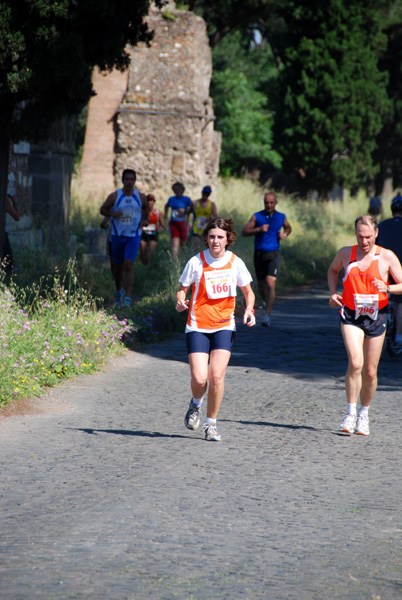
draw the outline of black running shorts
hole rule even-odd
[[[254,254],[254,264],[257,280],[265,280],[267,276],[272,276],[277,277],[279,269],[280,261],[280,250],[272,251],[256,250]]]
[[[386,331],[389,308],[387,304],[387,306],[379,310],[376,321],[367,316],[360,316],[357,320],[355,317],[355,311],[345,306],[342,307],[340,313],[340,323],[346,325],[353,325],[363,330],[365,337],[376,337],[380,336]]]

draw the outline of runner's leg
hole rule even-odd
[[[385,331],[383,335],[375,337],[365,337],[363,348],[364,354],[364,364],[362,374],[362,385],[360,395],[361,405],[368,407],[370,404],[377,387],[377,371],[385,337]]]
[[[222,402],[224,390],[224,380],[227,367],[230,359],[231,353],[230,351],[222,349],[216,349],[211,352],[210,356],[209,375],[208,373],[209,385],[208,393],[207,416],[209,418],[216,419]]]
[[[130,298],[133,290],[134,276],[134,261],[129,259],[125,259],[124,264],[124,284],[126,292],[126,297]]]
[[[364,361],[363,345],[364,343],[364,332],[359,328],[353,325],[349,325],[341,324],[341,329],[348,357],[348,368],[345,377],[345,386],[347,402],[352,404],[356,404],[362,387],[362,372]]]
[[[151,264],[153,253],[155,252],[157,245],[158,242],[155,240],[151,240],[148,242],[147,249],[147,260],[146,264],[149,265]]]
[[[208,364],[209,356],[207,353],[195,352],[188,355],[191,374],[191,389],[193,398],[200,399],[205,393],[207,388],[208,374]]]
[[[269,314],[271,313],[274,304],[275,296],[275,289],[277,277],[269,275],[266,278],[266,313]]]

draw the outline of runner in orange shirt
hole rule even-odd
[[[148,225],[144,225],[142,228],[142,232],[140,246],[140,258],[142,263],[146,266],[151,264],[153,254],[156,249],[158,242],[158,236],[160,231],[164,230],[164,222],[162,213],[159,209],[155,207],[156,200],[154,194],[147,194],[146,198],[148,203],[149,211],[148,219],[149,221]]]
[[[377,387],[377,370],[386,332],[388,308],[388,295],[378,289],[385,289],[374,282],[382,281],[389,291],[388,281],[390,273],[396,282],[402,283],[402,268],[396,255],[391,251],[380,247],[375,244],[378,231],[375,219],[369,215],[364,215],[355,220],[356,246],[339,249],[328,271],[328,281],[330,293],[329,305],[340,308],[341,329],[348,356],[348,367],[345,378],[345,382],[348,410],[338,431],[369,436],[369,425],[368,410]],[[345,273],[343,280],[343,296],[336,292],[339,274],[343,267]],[[361,405],[358,416],[356,410],[359,394]]]
[[[243,322],[249,326],[255,326],[254,305],[255,297],[250,284],[252,278],[243,261],[227,248],[235,243],[236,236],[231,219],[214,218],[208,223],[203,233],[203,239],[207,249],[193,257],[187,264],[180,278],[181,286],[177,293],[176,310],[180,312],[189,309],[186,330],[186,341],[191,374],[191,384],[192,398],[185,417],[185,426],[194,431],[199,425],[204,396],[208,387],[207,402],[207,417],[204,427],[205,439],[211,441],[220,441],[221,437],[217,432],[216,421],[224,391],[224,379],[235,337],[235,321],[234,314],[236,298],[236,286],[240,287],[244,296],[246,305]],[[192,286],[191,306],[185,296]]]

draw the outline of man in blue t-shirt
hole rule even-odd
[[[259,292],[265,305],[265,314],[263,318],[262,325],[268,327],[270,326],[270,315],[273,307],[275,296],[275,288],[280,262],[280,240],[286,239],[292,229],[290,224],[287,219],[285,214],[276,211],[277,199],[275,193],[268,192],[264,197],[264,210],[258,212],[252,215],[249,221],[243,229],[242,236],[255,236],[254,263],[258,285]]]
[[[175,195],[170,197],[165,205],[164,212],[165,219],[167,219],[169,209],[171,209],[171,217],[169,223],[169,227],[172,243],[172,257],[177,259],[179,247],[183,248],[185,247],[189,231],[189,215],[193,209],[192,201],[188,196],[184,196],[185,187],[180,181],[173,184],[172,189]]]

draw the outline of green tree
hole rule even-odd
[[[91,73],[94,65],[103,70],[127,68],[129,58],[125,51],[126,43],[134,45],[151,37],[143,18],[148,13],[148,0],[39,0],[8,0],[0,3],[0,254],[4,245],[5,204],[10,141],[46,136],[47,130],[52,121],[65,114],[77,114],[88,101],[91,94]]]
[[[380,31],[382,0],[368,0],[363,3],[359,0],[329,0],[325,3],[315,0],[289,0],[280,11],[287,27],[286,31],[276,39],[283,65],[279,75],[282,103],[275,126],[278,148],[284,160],[285,169],[290,172],[299,172],[304,176],[302,180],[307,189],[315,188],[324,194],[336,183],[349,186],[372,180],[377,169],[372,157],[376,147],[376,136],[381,129],[383,120],[390,110],[390,103],[386,92],[387,74],[379,70],[379,58],[386,46],[386,36]]]
[[[247,35],[238,31],[228,34],[213,50],[213,74],[211,88],[211,94],[214,100],[216,118],[216,128],[223,133],[221,160],[221,169],[224,174],[239,174],[246,169],[252,169],[268,162],[278,167],[281,161],[279,155],[272,147],[272,131],[274,116],[268,107],[267,94],[272,92],[273,82],[278,74],[269,44],[250,44]]]
[[[213,49],[225,36],[235,31],[247,32],[251,40],[253,37],[253,30],[260,28],[266,32],[273,29],[275,22],[275,28],[279,28],[276,19],[276,8],[284,4],[284,0],[222,0],[212,3],[208,0],[190,0],[186,5],[188,9],[203,17],[207,23],[210,44]]]
[[[383,25],[383,31],[388,41],[387,46],[380,59],[380,68],[387,73],[389,78],[387,88],[387,93],[391,103],[391,109],[384,120],[382,129],[377,138],[377,148],[374,156],[376,163],[380,165],[381,170],[377,187],[381,188],[382,183],[388,178],[394,178],[394,186],[402,186],[402,123],[401,119],[402,109],[402,0],[397,0],[388,4],[384,12]]]
[[[221,169],[225,175],[234,174],[239,174],[245,169],[252,167],[259,163],[270,162],[278,168],[281,162],[279,154],[272,149],[272,135],[273,115],[267,110],[265,94],[255,90],[243,73],[227,69],[214,75],[213,81],[212,94],[216,102],[216,128],[223,132],[221,160]]]

